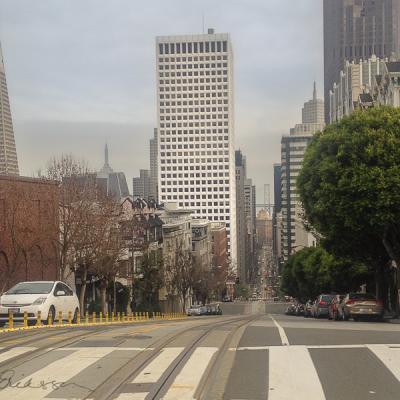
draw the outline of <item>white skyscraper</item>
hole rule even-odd
[[[5,71],[2,54],[1,45],[0,43],[0,174],[13,175],[19,175],[18,161],[14,136],[12,119],[9,100]]]
[[[156,42],[157,66],[157,92],[159,168],[158,173],[159,202],[176,201],[181,207],[193,209],[195,217],[226,223],[229,241],[229,251],[232,258],[236,262],[236,227],[234,137],[233,56],[229,34],[216,34],[210,28],[207,34],[157,37]]]
[[[282,219],[281,232],[282,232],[281,253],[285,262],[293,252],[308,245],[303,244],[308,241],[307,233],[302,223],[300,199],[296,187],[296,180],[301,169],[307,147],[315,133],[323,130],[325,126],[323,114],[324,106],[324,101],[317,98],[316,86],[314,82],[313,99],[305,103],[302,112],[302,124],[296,124],[294,128],[290,129],[290,135],[282,137],[281,144],[281,205]]]

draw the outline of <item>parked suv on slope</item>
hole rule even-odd
[[[31,282],[20,282],[3,294],[0,298],[0,326],[4,326],[7,322],[9,318],[9,314],[12,313],[14,321],[23,321],[25,311],[27,314],[29,324],[36,324],[38,313],[40,310],[42,322],[45,323],[50,319],[51,323],[59,317],[59,312],[61,312],[63,320],[67,320],[69,311],[73,316],[74,323],[79,312],[79,301],[76,295],[68,285],[59,281],[35,281]]]
[[[328,294],[322,294],[317,297],[317,298],[315,302],[314,309],[314,316],[315,318],[326,317],[328,316],[328,307],[334,295]]]

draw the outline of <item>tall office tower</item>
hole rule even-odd
[[[369,59],[373,54],[381,58],[393,56],[399,57],[400,49],[400,0],[324,0],[323,6],[324,30],[324,64],[325,108],[325,121],[329,123],[329,92],[339,77],[339,73],[343,68],[345,60]]]
[[[244,188],[246,177],[246,158],[239,149],[235,153],[236,186],[236,220],[237,242],[237,266],[238,276],[241,283],[245,283],[247,281],[246,262],[246,258],[249,256],[246,253],[246,246],[247,226],[245,210],[245,199]]]
[[[274,205],[273,214],[275,214],[281,211],[281,164],[278,164],[278,163],[273,165],[274,173]]]
[[[279,217],[281,210],[281,164],[274,164],[273,168],[274,170],[274,204],[272,216],[273,253],[273,254],[276,265],[278,263],[281,251],[281,241],[279,236],[281,231],[278,222]]]
[[[106,143],[104,153],[104,164],[101,170],[95,174],[97,179],[97,185],[103,188],[105,193],[117,199],[120,199],[129,196],[129,191],[127,183],[125,174],[122,172],[115,172],[112,168],[109,163],[109,151],[108,146]]]
[[[325,122],[324,117],[324,99],[318,99],[317,96],[316,82],[314,82],[313,94],[313,98],[305,103],[302,111],[302,123],[319,123],[323,124]]]
[[[157,127],[154,130],[154,137],[150,141],[150,186],[149,197],[157,201],[158,201],[158,180],[157,176],[158,172],[158,136]]]
[[[228,248],[232,261],[236,263],[236,214],[234,143],[233,53],[229,34],[216,34],[210,28],[207,34],[157,37],[156,42],[157,70],[157,94],[159,166],[158,181],[160,202],[177,201],[179,206],[193,210],[194,217],[225,222],[227,227],[228,241]]]
[[[4,63],[0,43],[0,174],[13,175],[19,175],[18,161],[14,136],[12,120],[9,100],[7,86]]]
[[[255,283],[255,270],[256,262],[255,264],[256,240],[256,187],[252,183],[252,179],[246,178],[244,184],[245,211],[246,229],[246,263],[247,283]]]
[[[140,176],[138,177],[134,177],[133,180],[133,190],[132,194],[134,198],[138,197],[147,200],[150,198],[151,183],[151,179],[150,172],[151,171],[142,169],[140,171]]]
[[[304,232],[299,232],[303,225],[300,223],[301,215],[301,207],[299,204],[299,197],[296,188],[296,180],[302,166],[306,149],[312,138],[313,134],[324,129],[325,124],[323,122],[318,122],[317,114],[314,113],[315,117],[314,122],[305,122],[296,125],[290,131],[290,135],[282,137],[281,144],[281,211],[282,215],[281,240],[281,254],[285,262],[296,249],[296,228],[298,237],[302,236]],[[315,86],[313,95],[315,108],[317,108],[317,104],[324,101],[316,99]],[[310,101],[304,104],[303,111],[310,102]]]

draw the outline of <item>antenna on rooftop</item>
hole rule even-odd
[[[205,20],[204,11],[202,14],[202,31],[204,35],[205,32]]]

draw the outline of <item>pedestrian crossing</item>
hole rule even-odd
[[[80,399],[90,398],[95,389],[109,378],[104,372],[104,366],[109,363],[116,363],[116,370],[142,351],[147,351],[151,359],[137,373],[128,380],[112,398],[116,400],[147,400],[153,397],[156,389],[162,381],[166,383],[165,387],[159,392],[161,397],[155,397],[165,400],[190,400],[195,399],[201,380],[205,377],[220,348],[199,346],[189,351],[184,347],[166,347],[160,350],[144,348],[102,347],[65,347],[61,349],[50,349],[44,354],[35,354],[36,347],[16,347],[9,349],[0,348],[0,400]],[[385,368],[394,381],[400,385],[400,344],[369,344],[367,345],[320,346],[287,346],[241,347],[228,349],[238,355],[242,352],[262,352],[262,359],[268,367],[265,379],[266,390],[268,400],[328,400],[326,385],[319,372],[321,368],[320,357],[315,357],[315,351],[326,351],[325,362],[329,364],[330,358],[335,356],[335,349],[339,352],[356,351],[360,354],[368,353],[370,360],[376,360],[376,369]],[[22,363],[16,362],[17,367],[9,368],[10,362],[29,354],[28,360]],[[78,378],[89,371],[92,378],[87,382],[81,382]],[[254,365],[235,365],[249,371],[260,366]]]

